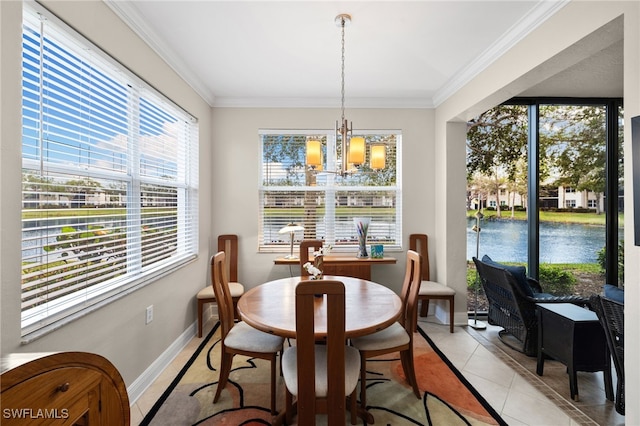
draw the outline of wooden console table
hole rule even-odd
[[[346,276],[359,278],[367,280],[371,280],[371,265],[386,264],[394,264],[397,262],[395,258],[390,257],[376,258],[359,258],[352,256],[324,256],[323,265],[324,265],[323,272],[325,275]],[[274,260],[274,265],[294,265],[299,267],[300,260],[281,257]]]

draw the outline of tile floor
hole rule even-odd
[[[466,327],[456,327],[453,334],[449,333],[448,326],[432,323],[429,318],[420,320],[421,326],[440,349],[484,397],[509,425],[550,425],[557,426],[592,425],[596,424],[578,410],[566,407],[554,391],[537,381],[535,377],[527,377],[528,372],[523,371],[495,350],[473,337],[473,330]],[[131,425],[138,425],[151,407],[177,374],[201,342],[200,338],[194,338],[158,378],[131,407]],[[212,325],[211,321],[205,327],[202,335],[206,336]]]

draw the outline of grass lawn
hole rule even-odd
[[[542,211],[540,213],[540,221],[570,223],[576,223],[598,225],[604,226],[606,217],[604,213],[599,214],[593,213],[559,212]],[[511,210],[503,210],[500,217],[504,219],[523,220],[527,220],[527,211],[514,211],[512,216]],[[482,213],[483,213],[485,219],[497,217],[497,211],[485,209]],[[469,210],[466,217],[475,218],[476,210]],[[623,214],[619,214],[619,223],[621,227],[624,222],[624,218]]]

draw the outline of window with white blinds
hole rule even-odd
[[[367,145],[365,164],[353,173],[345,176],[330,172],[336,170],[341,163],[341,147],[333,132],[314,131],[262,130],[260,134],[261,150],[261,180],[259,185],[260,209],[259,236],[259,252],[289,252],[290,234],[282,234],[278,231],[290,223],[302,225],[304,230],[295,233],[296,245],[302,239],[320,239],[333,246],[335,251],[348,253],[357,251],[357,237],[353,217],[371,217],[367,240],[369,244],[381,244],[390,249],[402,248],[402,227],[400,165],[396,160],[400,158],[401,136],[400,131],[363,131],[357,134],[364,137]],[[322,147],[323,166],[310,171],[305,165],[306,140],[320,140]],[[385,146],[386,162],[384,169],[376,171],[369,168],[369,147],[373,144]]]
[[[25,4],[23,19],[22,178],[22,334],[26,335],[98,304],[107,302],[195,257],[197,253],[198,205],[198,126],[196,120],[37,5]]]

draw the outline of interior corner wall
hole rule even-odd
[[[259,129],[313,129],[333,131],[335,121],[339,118],[339,107],[333,108],[212,108],[213,135],[212,168],[214,187],[219,189],[216,193],[210,217],[213,236],[225,233],[234,233],[239,235],[239,280],[249,289],[266,281],[299,274],[296,268],[273,264],[274,259],[284,253],[258,253],[258,239],[260,145]],[[380,109],[368,108],[364,109],[347,109],[346,115],[356,129],[384,129],[401,131],[403,238],[404,244],[408,246],[408,235],[414,231],[433,235],[435,231],[433,200],[435,196],[434,176],[433,109]],[[372,279],[400,292],[405,263],[404,251],[393,252],[385,250],[385,254],[397,258],[397,265],[380,265],[372,267]]]
[[[436,108],[436,151],[439,165],[458,165],[451,167],[438,167],[435,178],[437,185],[442,185],[465,171],[465,157],[457,150],[451,150],[447,145],[453,143],[465,145],[465,138],[459,136],[458,127],[449,124],[465,121],[541,82],[580,60],[580,55],[590,53],[583,50],[590,47],[583,45],[576,49],[576,44],[619,16],[624,15],[624,62],[625,158],[631,158],[629,117],[640,114],[640,3],[627,1],[577,1],[573,0],[528,35],[472,80]],[[625,203],[625,305],[625,334],[632,336],[640,335],[640,279],[640,248],[632,244],[633,211],[629,212],[632,203]],[[451,196],[450,191],[438,191],[435,203],[436,225],[444,240],[438,247],[438,262],[445,262],[448,268],[463,264],[466,256],[466,250],[448,250],[449,247],[465,247],[465,238],[457,233],[454,225],[447,223],[457,212],[449,210],[447,197]],[[627,402],[640,400],[640,368],[635,360],[640,359],[640,344],[637,339],[629,339],[625,348],[626,392]],[[626,424],[640,424],[640,407],[631,403],[626,403]],[[625,162],[625,195],[634,194],[629,162]],[[453,159],[444,158],[453,154]]]
[[[210,107],[101,1],[40,1],[42,5],[50,10],[61,19],[118,60],[132,71],[198,119],[200,136],[199,219],[199,254],[196,260],[128,295],[67,324],[27,344],[21,344],[20,319],[21,217],[21,71],[22,3],[18,1],[0,1],[0,45],[2,49],[0,63],[0,153],[0,173],[2,180],[0,187],[0,291],[1,355],[18,352],[86,351],[99,354],[110,360],[121,373],[128,387],[180,336],[192,328],[196,315],[195,293],[206,285],[209,250],[210,218],[209,214],[213,192],[209,163],[211,134]],[[145,310],[148,305],[154,305],[154,320],[145,326]]]
[[[436,198],[434,204],[436,211],[435,257],[436,265],[440,272],[437,279],[456,290],[455,303],[455,324],[467,324],[467,287],[466,274],[467,270],[466,251],[466,208],[465,204],[466,186],[466,169],[465,165],[466,151],[466,121],[443,121],[437,120],[435,131],[436,145],[436,163],[435,174]]]
[[[626,407],[625,424],[634,425],[640,424],[640,407],[632,401],[640,401],[640,366],[637,361],[640,357],[640,341],[634,337],[640,335],[640,246],[634,246],[634,228],[640,227],[640,223],[633,223],[634,213],[634,207],[632,202],[625,202],[624,228],[625,252],[624,262],[625,268],[624,280],[625,284],[625,335],[632,337],[625,340],[625,379]],[[624,153],[625,159],[632,158],[630,162],[625,160],[624,193],[628,201],[635,191],[640,191],[640,188],[634,188],[632,174],[634,169],[639,170],[640,166],[637,162],[638,158],[633,158],[631,148],[631,131],[630,118],[640,116],[640,2],[630,2],[624,17],[624,110],[625,114],[624,131]]]

